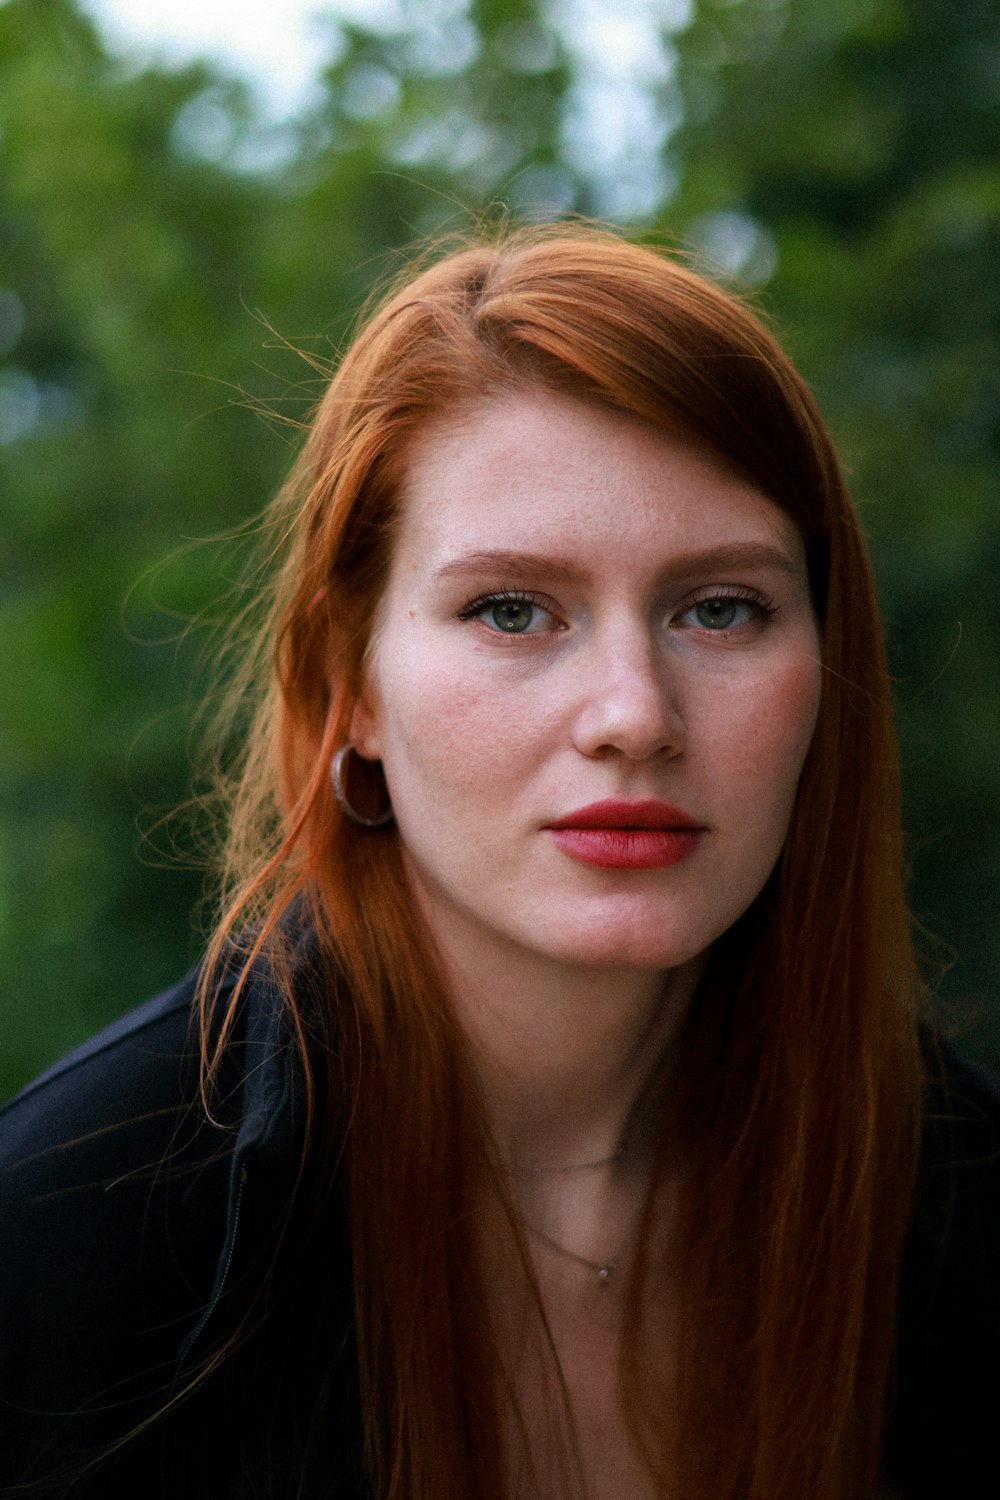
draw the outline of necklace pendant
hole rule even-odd
[[[597,1271],[597,1279],[602,1286],[606,1286],[610,1279],[613,1267],[609,1265],[601,1265]]]

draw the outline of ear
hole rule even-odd
[[[380,760],[382,756],[379,716],[369,700],[369,690],[366,686],[355,703],[350,720],[349,733],[350,740],[358,754],[368,760]]]

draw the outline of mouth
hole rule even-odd
[[[604,869],[658,869],[678,864],[694,853],[707,829],[675,806],[656,800],[629,803],[609,798],[576,810],[548,824],[546,830],[560,850],[578,862]]]

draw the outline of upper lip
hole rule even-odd
[[[586,805],[550,822],[547,826],[553,829],[628,829],[633,828],[666,830],[703,828],[704,826],[675,806],[655,799],[632,801],[606,799]]]

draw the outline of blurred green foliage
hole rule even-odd
[[[636,231],[681,244],[738,285],[755,288],[818,395],[840,446],[870,535],[885,602],[902,732],[916,914],[929,973],[979,1055],[1000,1062],[996,921],[1000,873],[1000,616],[996,578],[1000,564],[1000,14],[989,0],[706,0],[646,7],[661,24],[636,75],[653,128],[651,160],[588,154],[579,140],[587,66],[570,23],[555,24],[539,0],[445,0],[404,10],[394,30],[330,24],[330,60],[317,101],[291,125],[267,125],[247,88],[206,65],[135,72],[110,55],[70,0],[0,2],[0,1067],[0,1094],[194,961],[203,938],[195,918],[203,876],[156,819],[186,797],[206,631],[187,622],[225,616],[232,550],[198,540],[239,530],[258,512],[288,466],[317,378],[284,341],[330,361],[387,257],[426,232],[463,226],[500,203],[515,216],[631,212]]]

